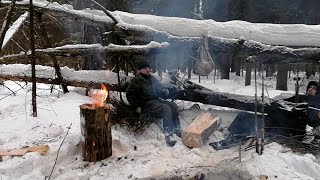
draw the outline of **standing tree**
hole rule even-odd
[[[288,72],[288,65],[286,64],[278,64],[277,80],[276,87],[277,90],[282,90],[286,91],[288,90],[287,86]]]
[[[32,80],[32,103],[33,113],[33,117],[37,117],[37,112],[36,95],[36,81],[35,66],[36,62],[35,55],[35,47],[34,30],[34,21],[33,16],[34,18],[33,11],[33,0],[30,0],[29,8],[30,18],[30,38],[31,56],[31,62]]]

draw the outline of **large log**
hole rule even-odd
[[[99,87],[100,84],[104,84],[110,91],[120,91],[124,92],[128,84],[126,83],[120,86],[120,87],[116,84],[109,84],[105,82],[82,81],[70,80],[64,80],[64,82],[67,86],[82,87],[88,88],[93,87]],[[8,75],[0,74],[0,79],[4,80],[19,81],[27,82],[31,82],[31,77],[25,76],[12,75]],[[42,78],[37,77],[36,80],[37,83],[51,84],[56,85],[60,85],[60,81],[58,79]]]
[[[90,104],[82,104],[80,108],[81,119],[82,149],[84,161],[96,162],[107,158],[112,155],[112,143],[111,124],[111,120],[109,114],[109,107],[105,106],[101,107],[97,107]]]
[[[90,45],[86,44],[71,46],[60,47],[44,49],[36,49],[36,57],[41,65],[45,65],[50,64],[43,60],[47,59],[51,59],[51,57],[57,57],[60,63],[64,65],[66,61],[70,61],[74,58],[74,61],[79,61],[75,58],[79,57],[83,57],[88,54],[99,52],[100,53],[104,53],[106,57],[111,56],[124,56],[131,57],[134,55],[142,55],[163,53],[167,50],[168,44],[162,44],[154,42],[144,45],[127,46],[115,45],[111,44],[107,46],[103,46],[95,44]],[[17,63],[22,64],[30,64],[30,55],[29,51],[28,53],[24,53],[8,55],[0,57],[0,64],[13,64]]]
[[[234,94],[215,92],[202,86],[189,81],[188,80],[185,84],[186,89],[183,93],[178,95],[176,99],[191,101],[196,102],[200,102],[204,104],[208,104],[225,107],[233,108],[241,110],[250,111],[254,111],[256,104],[254,96],[246,96]],[[258,112],[262,112],[261,111],[263,104],[259,103],[261,102],[261,97],[258,97],[258,101],[257,108]]]

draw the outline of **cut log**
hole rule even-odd
[[[0,150],[0,156],[22,156],[29,152],[37,152],[41,154],[42,155],[46,153],[49,149],[49,146],[47,145],[43,145],[41,146],[37,146],[21,148],[17,149],[7,150]]]
[[[181,135],[182,141],[186,146],[191,147],[201,147],[205,143],[208,138],[213,132],[217,127],[221,118],[212,114],[207,112],[199,115],[196,118],[188,127],[183,130]]]
[[[90,104],[84,104],[80,106],[81,132],[82,149],[84,161],[94,162],[102,160],[107,158],[112,155],[112,145],[111,124],[111,120],[109,114],[109,107],[107,106],[100,107],[96,107]]]

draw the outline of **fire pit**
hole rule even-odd
[[[111,124],[111,120],[109,114],[109,110],[110,110],[109,106],[104,103],[105,99],[108,97],[109,93],[105,86],[103,84],[100,90],[93,90],[91,94],[92,102],[87,104],[80,105],[81,134],[82,148],[83,155],[84,161],[88,161],[93,162],[99,161],[111,156],[112,154],[112,145]]]

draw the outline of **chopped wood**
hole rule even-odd
[[[196,118],[188,127],[183,130],[181,135],[182,141],[186,146],[191,147],[200,147],[205,144],[208,138],[214,131],[218,126],[219,122],[221,120],[220,116],[213,115],[212,113],[207,112],[199,115]]]
[[[43,155],[49,150],[49,146],[47,145],[42,145],[40,146],[35,146],[22,148],[9,150],[0,149],[0,156],[22,156],[29,152],[37,152],[41,154],[42,155]]]

